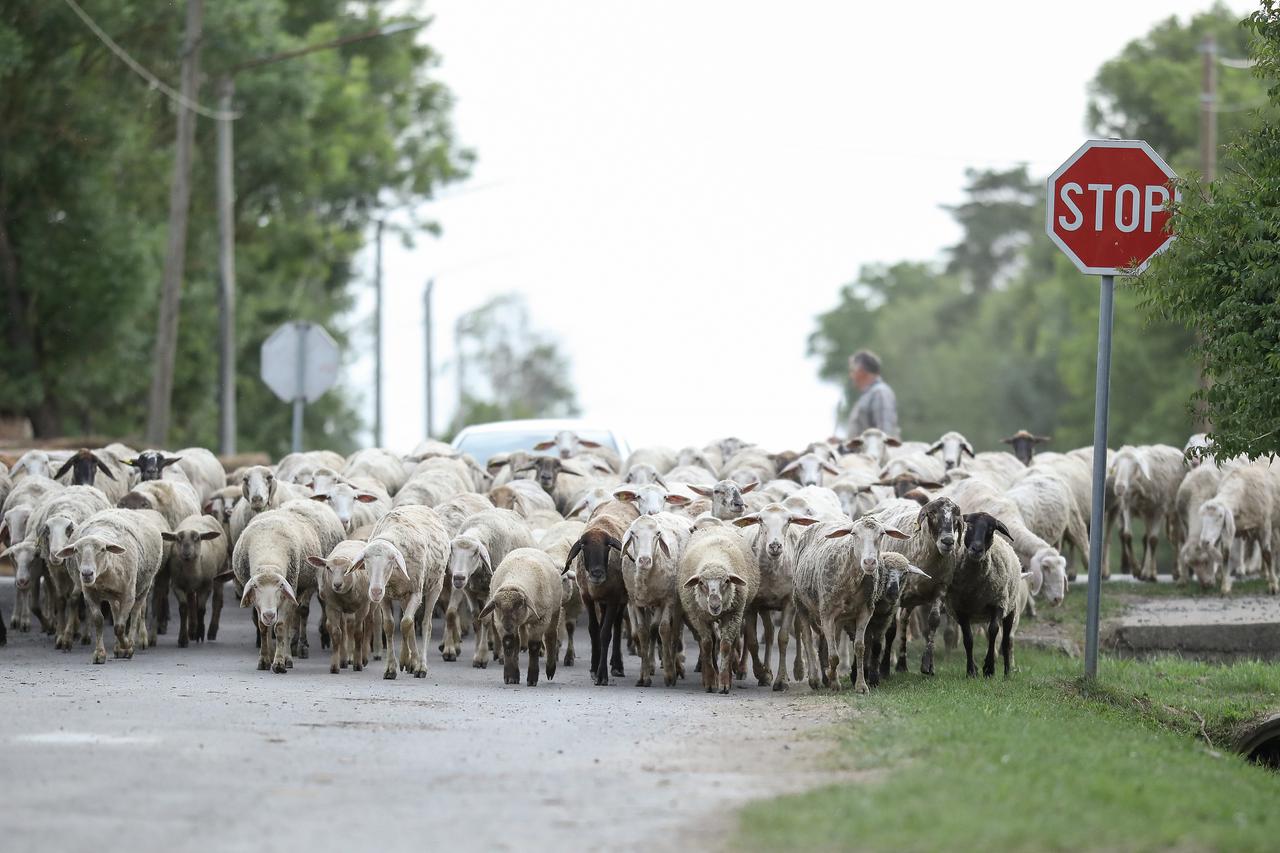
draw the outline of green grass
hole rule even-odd
[[[739,841],[752,849],[1034,850],[1051,849],[1215,849],[1274,850],[1280,847],[1280,774],[1250,765],[1230,750],[1241,724],[1280,706],[1280,665],[1257,663],[1215,665],[1170,658],[1145,661],[1102,659],[1099,683],[1089,686],[1080,679],[1080,661],[1026,647],[1016,655],[1020,671],[1011,679],[965,679],[962,650],[941,657],[936,678],[898,674],[871,694],[816,700],[852,702],[858,715],[840,731],[834,765],[878,772],[868,778],[748,806],[741,815]],[[1083,619],[1084,595],[1071,595],[1062,609],[1040,611],[1072,633]],[[1123,611],[1122,591],[1108,585],[1102,615]],[[1133,594],[1165,594],[1165,589],[1142,585]]]

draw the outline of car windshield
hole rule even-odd
[[[457,446],[460,451],[471,454],[480,464],[485,464],[489,458],[496,454],[519,450],[532,451],[535,444],[553,438],[544,430],[531,430],[524,428],[514,427],[509,430],[472,432],[462,437]],[[598,443],[616,452],[617,447],[612,434],[607,431],[593,430],[573,430],[580,438]]]

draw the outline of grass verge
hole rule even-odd
[[[1017,654],[1020,670],[1012,679],[972,680],[963,677],[963,657],[955,651],[941,661],[937,678],[898,674],[870,696],[833,699],[854,702],[860,714],[844,731],[838,748],[860,769],[887,768],[883,782],[841,784],[748,806],[741,815],[739,841],[749,849],[892,849],[896,851],[953,849],[1203,849],[1274,850],[1280,840],[1280,775],[1254,766],[1230,752],[1228,739],[1241,722],[1280,705],[1280,667],[1258,663],[1223,666],[1172,659],[1149,661],[1103,660],[1100,686],[1087,686],[1078,679],[1079,661],[1027,648]]]

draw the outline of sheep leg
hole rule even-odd
[[[1262,537],[1259,543],[1261,547],[1261,567],[1263,575],[1267,581],[1268,593],[1272,595],[1280,594],[1280,577],[1278,577],[1274,559],[1275,532],[1271,528],[1269,521],[1264,526]]]
[[[704,663],[701,672],[703,686],[706,692],[711,693],[716,690],[714,639],[711,635],[712,632],[708,630],[699,640],[700,656]]]
[[[9,627],[16,630],[21,630],[20,626],[21,622],[21,614],[28,598],[29,590],[16,590],[15,595],[15,601],[11,616]]]
[[[601,655],[600,646],[601,641],[600,632],[600,616],[593,601],[584,597],[584,603],[588,616],[588,629],[591,646],[591,672],[594,674],[598,672]]]
[[[296,609],[297,616],[296,621],[296,633],[294,640],[296,647],[295,656],[306,660],[309,656],[309,646],[307,632],[311,600],[311,595],[307,593],[300,596]]]
[[[1004,615],[1002,620],[1003,630],[1001,644],[1001,653],[1003,660],[1005,678],[1010,676],[1013,670],[1013,640],[1012,635],[1016,612],[1011,612]]]
[[[147,604],[147,597],[145,593],[137,596],[130,595],[122,596],[115,621],[116,633],[123,651],[122,658],[131,659],[134,655],[137,643],[135,639],[138,627],[144,624],[144,614]],[[122,634],[121,623],[124,627]]]
[[[757,619],[768,619],[768,612],[752,609],[747,611],[743,623],[743,638],[745,650],[751,657],[753,674],[757,680],[758,686],[766,686],[770,684],[772,679],[763,664],[760,654],[759,640],[756,633]],[[742,656],[741,666],[745,671],[745,662],[746,654]]]
[[[677,654],[675,646],[675,638],[677,631],[675,624],[674,608],[669,604],[662,609],[659,620],[658,629],[661,646],[661,660],[664,673],[664,686],[671,687],[676,684],[678,677]]]
[[[385,598],[378,604],[381,614],[381,628],[385,645],[384,655],[386,659],[384,671],[384,679],[393,680],[397,677],[398,672],[395,642],[395,621],[391,602],[389,598]]]
[[[882,654],[879,664],[879,674],[881,679],[887,679],[890,675],[892,670],[891,663],[892,653],[897,633],[897,619],[895,613],[889,621],[884,638]]]
[[[558,667],[560,643],[559,632],[556,627],[561,621],[562,617],[558,615],[551,623],[551,626],[543,636],[542,647],[544,658],[544,668],[546,677],[549,681],[553,680]]]
[[[319,602],[320,611],[318,619],[318,630],[321,643],[321,649],[324,650],[330,647],[332,640],[327,628],[327,620],[324,601],[321,599]],[[303,640],[305,644],[305,634],[304,633]]]
[[[155,577],[153,588],[153,592],[155,616],[155,634],[166,634],[170,617],[169,602],[170,576],[167,567],[162,567]],[[154,645],[154,638],[150,641]]]
[[[973,636],[969,614],[964,614],[956,616],[961,632],[966,655],[966,673],[968,677],[976,677],[978,673],[973,656]]]
[[[192,596],[180,596],[178,600],[179,620],[178,645],[181,648],[185,648],[189,645],[190,631],[189,619],[191,618],[193,609],[191,600]]]
[[[526,676],[526,684],[530,687],[536,687],[539,680],[539,659],[542,653],[543,640],[531,636],[527,642],[528,660]],[[511,656],[517,657],[514,651]]]
[[[574,621],[567,618],[563,620],[563,624],[566,637],[566,649],[563,662],[564,666],[569,667],[574,666],[575,658],[574,637],[576,626]]]
[[[422,605],[418,612],[424,614],[422,624],[422,638],[420,646],[415,638],[416,667],[415,672],[415,678],[425,678],[428,670],[426,663],[426,651],[432,637],[432,619],[437,601],[441,593],[439,589],[431,592],[423,592]]]
[[[867,660],[865,635],[867,626],[871,620],[873,611],[871,607],[864,604],[855,615],[855,623],[853,629],[849,634],[852,644],[851,676],[854,680],[854,689],[856,693],[866,694],[869,690],[865,673]]]
[[[1001,614],[993,611],[990,617],[987,628],[987,636],[988,650],[984,659],[983,672],[983,677],[992,677],[995,672],[995,652],[1001,618]]]
[[[290,642],[292,622],[295,617],[294,608],[287,602],[282,602],[277,620],[272,627],[273,639],[272,643],[274,651],[271,670],[274,674],[285,674],[292,666],[292,658],[290,654]]]
[[[782,691],[788,689],[788,682],[786,670],[786,660],[789,636],[793,629],[795,617],[794,605],[792,600],[789,596],[784,604],[777,633],[777,639],[779,659],[779,668],[773,680],[773,690]],[[766,651],[766,670],[769,665],[769,657]]]
[[[640,654],[640,676],[636,683],[637,687],[649,687],[652,683],[652,675],[654,670],[653,651],[654,644],[651,637],[652,623],[652,609],[648,607],[640,607],[637,613],[638,628],[633,635],[638,642]]]
[[[491,618],[477,619],[474,624],[475,642],[475,650],[472,662],[473,668],[487,668],[489,660],[491,635],[493,636]],[[483,601],[470,608],[473,614],[478,614],[482,608]]]
[[[350,626],[343,626],[351,638],[351,656],[350,665],[353,672],[362,671],[364,666],[367,662],[368,624],[368,610],[366,606],[359,609],[352,615]]]
[[[907,637],[909,621],[913,607],[898,608],[896,623],[897,638],[899,643],[895,671],[904,673],[908,670],[907,651]]]
[[[635,656],[639,655],[637,640],[634,629],[632,615],[632,609],[628,604],[622,607],[622,613],[620,619],[620,625],[622,638],[626,640],[627,645],[628,655]],[[620,676],[622,673],[614,673]]]
[[[594,669],[596,686],[606,686],[609,682],[609,647],[614,627],[614,623],[617,619],[617,605],[611,602],[601,606],[602,613],[598,628],[599,638],[599,644],[593,644],[593,659],[597,659]]]
[[[271,651],[272,647],[270,628],[260,622],[255,608],[253,614],[258,636],[259,658],[257,669],[263,671],[270,669],[270,661],[273,654]]]
[[[400,625],[402,641],[400,659],[401,669],[407,672],[411,672],[415,678],[425,678],[426,670],[419,653],[416,634],[414,627],[415,614],[422,601],[422,593],[414,592],[402,606]]]
[[[613,676],[621,678],[625,676],[621,647],[627,622],[627,609],[625,605],[614,605],[614,611],[612,653],[610,663],[610,671]]]
[[[62,602],[62,630],[55,647],[64,651],[69,651],[72,647],[75,633],[78,629],[78,596],[74,594],[64,595]]]
[[[925,675],[934,675],[933,659],[935,635],[941,620],[941,599],[935,599],[930,606],[924,631],[925,647],[921,662],[921,673]]]
[[[208,599],[211,592],[211,588],[207,587],[196,592],[195,597],[195,613],[196,615],[194,625],[195,632],[193,639],[199,643],[203,643],[206,637],[205,624],[205,616],[207,608]]]
[[[842,687],[838,671],[841,663],[840,642],[842,634],[833,616],[829,616],[822,620],[822,634],[827,650],[827,659],[826,663],[828,683],[832,691],[839,691]]]
[[[1121,511],[1120,523],[1121,521],[1120,536],[1122,548],[1121,555],[1121,573],[1135,574],[1135,560],[1132,545],[1132,536],[1131,515],[1129,510],[1126,506]]]
[[[443,661],[456,661],[461,649],[461,629],[458,608],[463,595],[461,591],[454,590],[445,612],[443,637],[440,649]]]
[[[220,624],[220,618],[224,601],[224,583],[215,583],[210,591],[211,601],[211,613],[206,638],[209,642],[216,640],[217,635]]]
[[[326,614],[326,620],[329,624],[329,631],[331,638],[331,651],[330,674],[338,674],[343,664],[342,658],[343,642],[345,634],[344,616],[339,608],[330,608],[330,612]]]
[[[98,601],[86,595],[89,605],[89,616],[95,648],[92,655],[92,664],[105,664],[106,658],[106,653],[103,636],[104,632],[104,615]]]
[[[519,663],[520,640],[516,635],[506,635],[501,638],[501,643],[504,674],[504,685],[518,685],[520,680]]]
[[[719,691],[721,695],[729,695],[733,679],[733,673],[735,669],[736,640],[741,630],[741,619],[739,619],[738,630],[732,630],[732,626],[727,626],[730,630],[721,630],[719,649],[720,660],[719,673]]]

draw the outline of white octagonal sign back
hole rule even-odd
[[[340,365],[340,351],[337,344],[322,326],[305,322],[289,322],[279,327],[263,344],[261,350],[261,377],[271,390],[284,401],[291,402],[301,397],[308,403],[315,402],[336,383]]]

